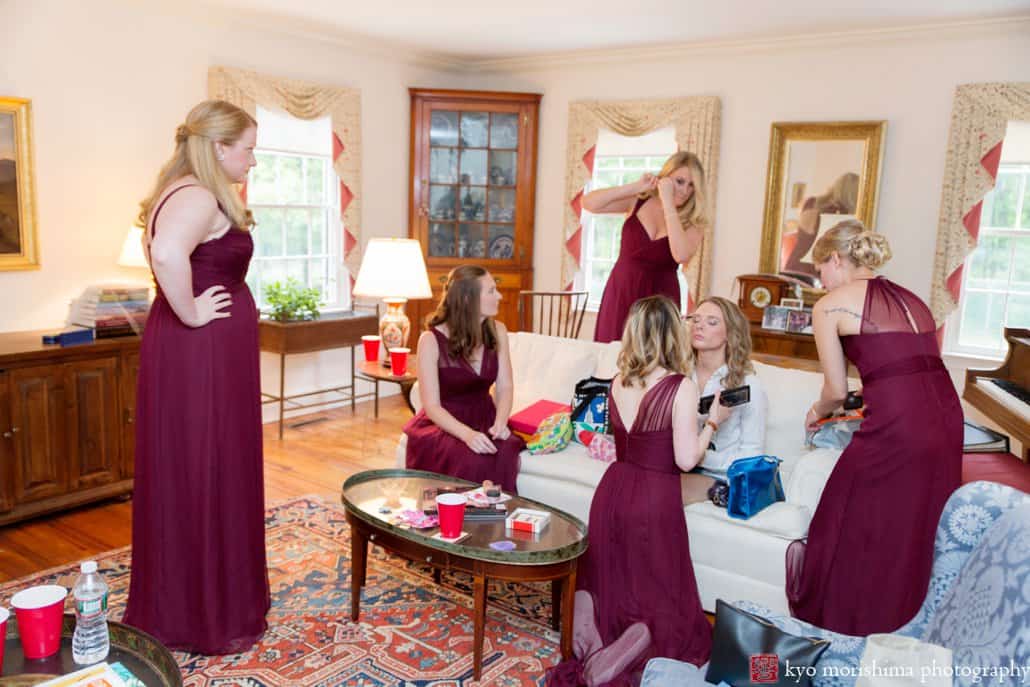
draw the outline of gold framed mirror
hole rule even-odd
[[[0,97],[0,271],[36,269],[40,266],[36,220],[30,100],[7,97]]]
[[[817,281],[817,273],[812,263],[811,250],[820,232],[847,218],[857,218],[870,228],[875,226],[879,180],[886,125],[886,121],[861,121],[857,122],[774,122],[771,127],[763,229],[759,270],[765,273],[780,273],[814,285]]]

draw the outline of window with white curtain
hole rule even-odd
[[[668,157],[677,151],[674,127],[666,127],[638,137],[627,137],[605,130],[600,130],[595,150],[594,172],[585,192],[617,186],[636,181],[645,173],[657,174]],[[582,262],[577,288],[589,291],[587,310],[598,310],[606,283],[619,254],[622,227],[626,216],[619,214],[594,214],[584,211],[582,218],[583,229]],[[682,304],[686,302],[687,287],[683,274],[679,271]]]
[[[247,200],[256,222],[254,233],[255,251],[246,280],[260,308],[265,305],[264,287],[272,283],[293,278],[302,285],[318,289],[326,309],[350,307],[348,272],[342,263],[343,233],[339,214],[339,182],[332,165],[332,135],[330,117],[304,120],[258,106],[257,111],[258,131],[255,155],[258,163],[250,172],[247,188]]]
[[[967,257],[963,271],[959,306],[947,330],[947,352],[985,357],[1002,357],[1008,347],[1003,335],[1004,327],[1030,327],[1030,122],[1011,122],[1008,127],[995,186],[984,199],[977,248]]]

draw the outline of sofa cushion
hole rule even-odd
[[[803,423],[807,407],[818,398],[822,387],[823,378],[821,374],[807,371],[780,367],[761,363],[756,361],[754,367],[769,398],[766,432],[766,454],[784,458],[798,454],[804,451],[804,434]]]
[[[536,455],[523,451],[520,455],[521,462],[520,473],[553,479],[558,481],[576,483],[592,489],[596,488],[610,464],[591,458],[586,447],[577,443],[571,443],[564,449],[556,453]]]
[[[713,519],[730,523],[756,531],[763,532],[784,539],[792,540],[806,537],[812,512],[807,509],[788,502],[776,502],[765,508],[747,520],[729,518],[725,507],[719,507],[708,501],[688,505],[684,509],[688,517],[688,522],[695,518]]]
[[[813,514],[820,500],[824,487],[842,452],[836,449],[827,449],[823,448],[810,451],[794,458],[788,476],[784,482],[785,495],[788,502],[808,510],[809,518]]]
[[[515,412],[539,400],[549,400],[569,404],[576,382],[593,375],[598,369],[599,360],[607,351],[608,346],[579,340],[546,336],[527,332],[516,332],[509,335],[513,377],[515,384],[513,407]]]

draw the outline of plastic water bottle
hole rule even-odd
[[[81,563],[80,574],[73,588],[76,616],[76,624],[72,641],[73,662],[82,665],[87,665],[103,661],[109,654],[109,632],[107,622],[107,612],[109,587],[97,571],[97,564],[94,560]]]

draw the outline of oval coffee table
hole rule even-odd
[[[506,531],[504,521],[465,521],[462,529],[471,536],[454,544],[431,538],[439,529],[416,530],[394,524],[395,514],[401,510],[420,510],[423,489],[445,487],[477,488],[477,484],[429,472],[391,469],[360,472],[347,479],[342,488],[342,500],[351,530],[351,620],[357,621],[360,611],[360,593],[365,580],[368,541],[372,541],[386,550],[434,566],[437,582],[439,570],[454,569],[473,575],[474,627],[474,679],[480,680],[482,669],[487,580],[552,582],[552,626],[561,630],[561,651],[564,659],[572,656],[572,624],[577,560],[587,549],[586,525],[575,517],[541,503],[518,497],[507,502],[509,512],[521,507],[550,512],[550,521],[540,534]],[[513,540],[517,547],[510,552],[490,549],[489,542]],[[379,512],[383,507],[391,509],[389,513]]]
[[[109,621],[110,651],[105,661],[110,664],[121,663],[147,687],[181,687],[183,683],[180,669],[169,650],[147,633],[119,622]],[[3,663],[0,667],[0,685],[15,687],[35,684],[85,668],[73,662],[71,640],[75,625],[75,615],[65,613],[63,620],[60,649],[57,653],[47,658],[36,660],[26,659],[22,651],[15,615],[12,611],[8,624]]]

